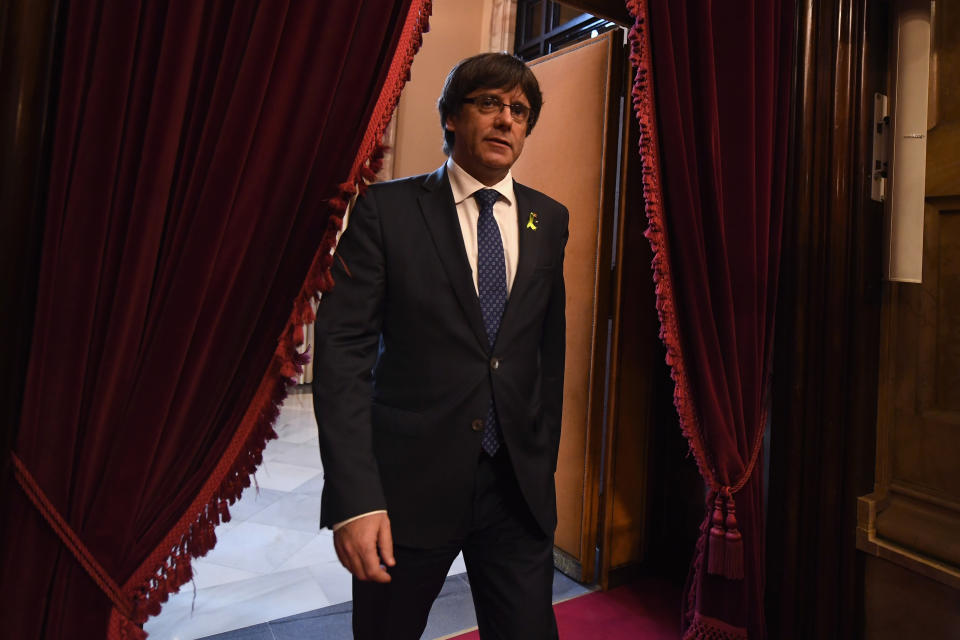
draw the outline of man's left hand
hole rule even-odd
[[[391,577],[383,565],[391,567],[396,564],[393,554],[392,536],[389,519],[386,513],[378,512],[358,518],[334,530],[334,545],[339,559],[343,566],[358,579],[384,583],[390,582]]]

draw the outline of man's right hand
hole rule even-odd
[[[361,517],[346,524],[334,531],[334,546],[339,559],[343,566],[358,579],[384,583],[390,582],[391,578],[383,565],[391,568],[396,564],[393,553],[393,547],[390,523],[387,514],[380,512]]]

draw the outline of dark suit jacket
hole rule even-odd
[[[333,269],[336,287],[322,296],[317,315],[313,393],[325,474],[320,526],[327,526],[375,509],[388,509],[395,544],[426,548],[450,541],[470,507],[474,477],[481,448],[479,431],[493,393],[504,439],[523,495],[542,531],[551,535],[556,525],[554,474],[560,435],[565,343],[565,295],[562,266],[569,222],[566,208],[543,194],[515,182],[519,232],[518,268],[494,347],[490,350],[445,166],[430,174],[374,185],[356,204],[338,247]],[[531,212],[537,213],[536,230],[527,227]]]

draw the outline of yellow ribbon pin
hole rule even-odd
[[[526,228],[533,230],[537,230],[538,218],[538,214],[534,212],[530,212],[527,224],[526,223]]]

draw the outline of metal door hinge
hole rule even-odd
[[[890,127],[890,118],[888,110],[888,97],[880,93],[874,93],[873,142],[871,173],[871,199],[880,202],[884,201],[887,188],[888,168],[888,135]]]

